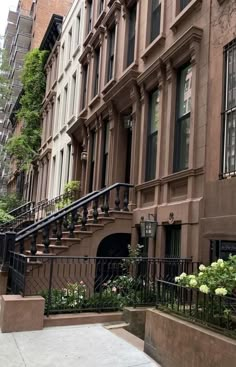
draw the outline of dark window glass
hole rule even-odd
[[[161,12],[161,5],[160,0],[152,0],[151,9],[151,19],[150,38],[150,42],[151,42],[160,34],[160,30]]]
[[[98,15],[100,15],[104,9],[104,0],[100,0],[99,3]]]
[[[127,66],[129,66],[134,60],[135,42],[136,21],[136,4],[130,9],[129,14],[129,21],[128,40],[127,61]]]
[[[88,64],[84,65],[83,70],[83,88],[82,103],[82,109],[86,108],[85,107],[86,96],[87,90],[87,79],[88,65],[86,65]]]
[[[67,168],[66,182],[68,183],[69,181],[70,171],[71,155],[71,144],[68,144],[67,148],[68,152],[68,155]]]
[[[170,225],[165,227],[166,229],[166,240],[165,257],[180,257],[181,241],[181,226],[179,225]]]
[[[103,153],[102,172],[102,180],[101,184],[102,188],[106,186],[107,186],[108,165],[108,161],[109,143],[109,122],[105,122],[104,127],[104,136]]]
[[[63,162],[63,158],[64,152],[62,149],[60,152],[60,160],[59,175],[59,194],[61,194],[62,190],[62,178]]]
[[[95,62],[94,67],[94,87],[93,96],[96,96],[98,94],[98,90],[99,74],[100,57],[100,47],[95,50],[94,61]]]
[[[108,48],[109,46],[108,59],[108,67],[107,82],[111,80],[113,76],[114,61],[114,57],[115,39],[115,26],[114,28],[110,30],[109,35],[109,41]]]
[[[180,0],[180,11],[182,11],[191,1],[192,0]]]
[[[93,130],[91,133],[91,152],[90,169],[90,173],[89,188],[89,192],[92,192],[93,190],[94,173],[95,157],[95,133]]]
[[[191,99],[191,91],[192,73],[192,69],[190,65],[180,69],[178,73],[177,80],[177,102],[176,115],[175,138],[174,161],[174,170],[175,172],[186,169],[188,168],[189,156],[189,149],[190,127]]]
[[[148,120],[147,143],[147,147],[146,170],[146,181],[148,181],[154,179],[156,175],[156,168],[157,146],[157,142],[159,122],[159,90],[157,89],[150,94],[149,99],[149,113]]]
[[[235,153],[236,147],[236,44],[235,42],[228,47],[225,53],[225,99],[224,103],[225,107],[223,124],[224,128],[223,135],[223,175],[231,174],[231,173],[235,174],[236,170],[236,157]]]
[[[92,27],[92,7],[93,5],[92,0],[90,2],[89,0],[87,4],[88,8],[88,23],[87,34],[91,31]]]

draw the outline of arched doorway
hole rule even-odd
[[[128,257],[129,254],[128,249],[128,244],[130,244],[131,238],[131,234],[121,233],[115,233],[104,238],[100,243],[98,247],[97,254],[96,267],[95,286],[95,290],[99,291],[107,281],[122,274],[122,267],[119,265],[122,263],[122,259],[116,259],[121,258]],[[105,259],[109,257],[111,259]]]
[[[127,257],[128,255],[128,244],[130,244],[131,240],[131,234],[123,233],[115,233],[104,238],[100,243],[98,247],[97,253],[97,257]]]

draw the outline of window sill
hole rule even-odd
[[[85,107],[80,111],[79,118],[84,118],[86,116],[87,112],[87,107]]]
[[[164,43],[165,39],[166,38],[164,33],[160,33],[158,37],[146,48],[144,52],[141,56],[141,57],[145,63],[147,57],[158,47]]]
[[[75,115],[72,115],[69,120],[68,122],[68,126],[69,125],[75,121]]]
[[[74,59],[76,57],[79,52],[81,48],[80,45],[78,45],[75,50],[72,56]]]
[[[103,95],[107,93],[114,85],[116,82],[117,81],[113,78],[108,82],[107,83],[103,89],[102,92]]]
[[[65,125],[61,128],[60,133],[61,134],[63,134],[66,130],[66,125]]]
[[[96,22],[94,26],[95,29],[97,29],[101,24],[106,14],[107,13],[103,10],[98,17]]]
[[[99,102],[100,100],[100,96],[98,93],[91,101],[88,106],[90,109],[94,107],[93,106]]]
[[[64,73],[62,72],[58,79],[58,83],[59,82],[63,79],[64,75]]]
[[[93,33],[91,30],[86,37],[84,42],[83,45],[85,47],[86,47],[93,35]]]
[[[72,62],[73,61],[69,60],[65,68],[65,71],[67,71],[70,67],[72,63]]]
[[[170,29],[174,32],[176,32],[178,27],[184,19],[190,15],[195,9],[198,10],[199,10],[202,3],[202,0],[192,0],[176,17],[173,23],[171,24]]]
[[[53,141],[57,140],[59,137],[59,133],[55,133],[57,134],[53,137]]]
[[[57,80],[55,80],[52,85],[51,89],[55,89],[55,88],[57,84]]]
[[[131,64],[124,69],[122,74],[121,77],[125,74],[131,69],[132,69],[136,70],[138,66],[138,60],[134,60]]]

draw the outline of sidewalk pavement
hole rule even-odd
[[[24,332],[5,334],[0,333],[0,366],[3,367],[156,367],[160,366],[148,357],[146,354],[105,328],[101,325],[84,325],[82,326],[54,327],[44,329],[40,331]]]

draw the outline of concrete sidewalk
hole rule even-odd
[[[6,334],[0,334],[0,366],[3,367],[98,367],[155,367],[160,366],[152,361],[146,354],[108,330],[101,325],[85,325],[81,326],[75,326],[46,328],[41,331],[25,332]]]

